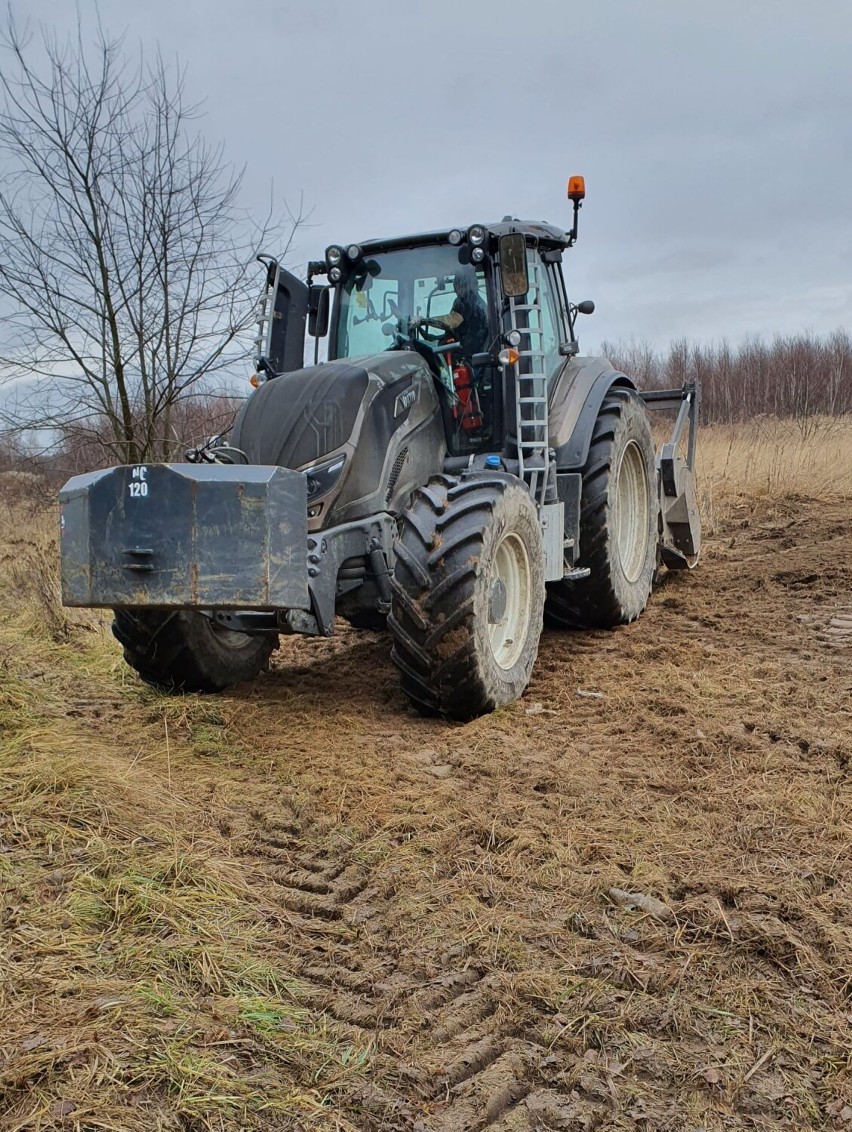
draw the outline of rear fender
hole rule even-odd
[[[549,421],[550,442],[556,453],[556,465],[559,472],[582,468],[587,459],[594,427],[602,405],[609,391],[614,388],[635,390],[635,384],[626,376],[615,369],[605,357],[576,357],[569,361],[557,379],[550,398]]]

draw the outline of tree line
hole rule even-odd
[[[767,415],[801,421],[820,416],[838,416],[852,413],[852,339],[846,331],[839,330],[827,336],[804,333],[776,337],[769,342],[756,338],[735,345],[724,341],[716,344],[692,343],[684,339],[676,340],[665,350],[639,343],[603,343],[601,351],[623,372],[634,378],[642,389],[675,387],[693,379],[701,383],[701,413],[704,423],[732,423]]]

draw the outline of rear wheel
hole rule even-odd
[[[118,609],[114,612],[113,633],[124,647],[124,658],[145,682],[162,690],[177,692],[218,692],[234,684],[251,679],[264,669],[277,643],[277,636],[245,634],[220,627],[209,617],[192,610],[167,611]]]
[[[560,625],[576,627],[610,627],[636,619],[644,609],[651,591],[657,563],[658,527],[658,505],[655,482],[654,451],[647,414],[633,393],[613,390],[603,403],[595,425],[589,453],[582,475],[579,566],[589,568],[591,575],[578,581],[548,583],[546,611],[548,619]]]
[[[392,658],[400,672],[403,691],[418,711],[468,720],[517,699],[527,687],[536,657],[542,626],[544,593],[541,531],[534,505],[524,487],[508,480],[469,479],[459,482],[443,476],[417,492],[405,516],[396,550],[392,608],[387,624],[393,636]]]

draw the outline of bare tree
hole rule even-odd
[[[271,219],[253,225],[237,202],[243,176],[225,162],[222,148],[208,145],[195,129],[196,108],[187,103],[183,71],[168,66],[158,54],[151,63],[130,61],[122,42],[99,31],[91,48],[82,38],[64,44],[45,31],[39,44],[17,27],[10,12],[0,46],[0,151],[5,169],[0,184],[0,301],[11,308],[4,322],[8,339],[0,344],[0,368],[7,391],[3,414],[7,427],[59,430],[98,441],[110,459],[129,463],[170,456],[174,406],[198,392],[209,392],[213,378],[246,352],[241,335],[252,320],[256,285],[254,256],[263,244],[283,241],[284,225]],[[291,215],[284,255],[301,218]]]

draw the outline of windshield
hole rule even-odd
[[[461,342],[461,356],[468,358],[488,348],[487,288],[484,267],[462,262],[469,257],[469,250],[446,245],[394,251],[369,257],[353,271],[341,286],[334,354],[337,358],[364,356],[395,348],[417,339],[439,342],[443,336]]]

